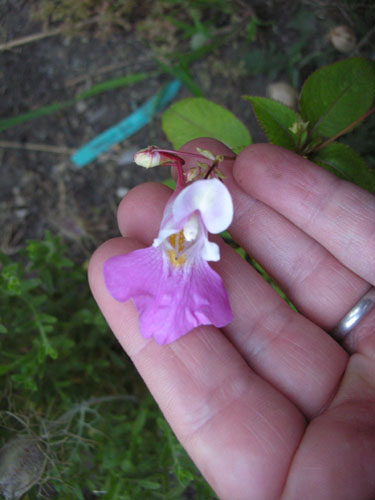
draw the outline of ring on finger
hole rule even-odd
[[[331,332],[332,336],[339,341],[343,341],[345,338],[358,324],[375,306],[375,288],[371,287],[368,291],[355,305],[344,317],[339,323]]]

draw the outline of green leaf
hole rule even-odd
[[[192,471],[189,470],[178,465],[177,470],[177,477],[181,485],[185,486],[186,488],[190,482],[194,480],[194,476],[192,472]]]
[[[10,364],[4,365],[6,364],[0,364],[0,376],[2,376],[13,370],[14,364]]]
[[[313,156],[310,159],[319,165],[334,173],[339,177],[352,182],[372,192],[375,192],[375,172],[368,167],[364,159],[354,150],[349,146],[345,144],[337,142],[333,142],[324,147]]]
[[[161,488],[161,485],[158,483],[157,482],[144,479],[140,479],[139,481],[138,479],[138,484],[144,488],[150,490],[156,490]]]
[[[348,127],[368,111],[374,101],[375,87],[375,68],[372,62],[363,58],[355,57],[326,66],[318,70],[307,79],[302,90],[300,106],[302,116],[305,121],[309,121],[314,136],[332,137]]]
[[[169,187],[174,190],[175,190],[176,186],[176,181],[171,177],[162,182],[162,184],[163,184]]]
[[[40,313],[39,316],[39,320],[44,323],[47,324],[54,324],[57,322],[57,318],[56,317],[46,313]]]
[[[21,295],[21,282],[19,274],[19,268],[17,263],[13,263],[5,266],[2,270],[1,276],[5,280],[6,284],[6,288],[7,292],[11,295]]]
[[[39,286],[41,285],[41,280],[37,278],[32,278],[21,283],[21,292],[24,294],[33,290]]]
[[[152,75],[146,73],[135,73],[129,75],[108,80],[101,83],[95,85],[89,89],[78,94],[75,99],[76,101],[84,99],[111,90],[134,84],[144,80]]]
[[[250,133],[244,124],[229,111],[215,103],[204,98],[186,98],[174,104],[164,113],[162,121],[163,129],[169,139],[172,143],[175,149],[179,149],[182,145],[191,140],[203,137],[208,137],[216,139],[224,143],[233,150],[238,153],[252,142]]]
[[[16,116],[15,117],[5,118],[0,120],[0,131],[3,131],[7,129],[15,126],[27,121],[56,112],[73,104],[75,100],[71,100],[63,102],[45,106]]]
[[[260,124],[264,130],[270,142],[277,145],[291,150],[295,150],[297,145],[297,136],[288,129],[295,123],[301,120],[301,116],[289,107],[277,101],[264,97],[244,96],[245,99],[250,101],[257,118]]]

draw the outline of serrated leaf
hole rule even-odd
[[[172,143],[175,149],[179,149],[182,145],[191,140],[203,137],[208,137],[216,139],[224,143],[233,150],[238,153],[252,142],[250,133],[244,124],[238,119],[228,110],[215,103],[204,98],[197,97],[184,99],[174,104],[164,113],[162,121],[163,129],[169,139]]]
[[[345,144],[337,142],[334,142],[329,144],[316,153],[311,159],[317,164],[334,173],[339,177],[352,182],[372,192],[375,192],[375,172],[368,167],[364,159],[354,150],[349,146]]]
[[[291,150],[295,150],[297,145],[297,136],[288,129],[295,123],[302,120],[301,116],[289,107],[277,101],[265,97],[249,96],[244,96],[245,99],[251,102],[255,114],[261,126],[264,130],[270,142],[277,145]]]
[[[307,79],[302,89],[300,107],[302,116],[305,121],[309,121],[314,136],[332,137],[348,127],[369,110],[374,99],[375,91],[375,68],[372,62],[363,58],[355,57],[326,66],[318,70]]]

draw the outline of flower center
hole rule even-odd
[[[167,251],[171,263],[176,267],[180,267],[187,262],[187,253],[199,236],[200,230],[200,215],[197,213],[193,213],[186,222],[182,229],[177,233],[175,233],[168,237],[168,241],[171,247]]]
[[[186,255],[182,253],[185,249],[185,243],[186,241],[184,235],[184,231],[182,230],[178,233],[173,234],[167,239],[173,248],[168,250],[168,255],[172,264],[176,267],[180,267],[186,263]]]

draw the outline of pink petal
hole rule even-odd
[[[139,312],[141,333],[146,338],[154,337],[159,344],[167,344],[177,339],[199,325],[205,325],[212,324],[218,327],[226,326],[234,317],[231,311],[228,296],[220,276],[202,259],[195,261],[193,265],[177,267],[171,266],[158,248],[151,247],[135,251],[127,255],[113,257],[104,264],[104,276],[107,287],[112,296],[116,299],[123,302],[132,298]]]

